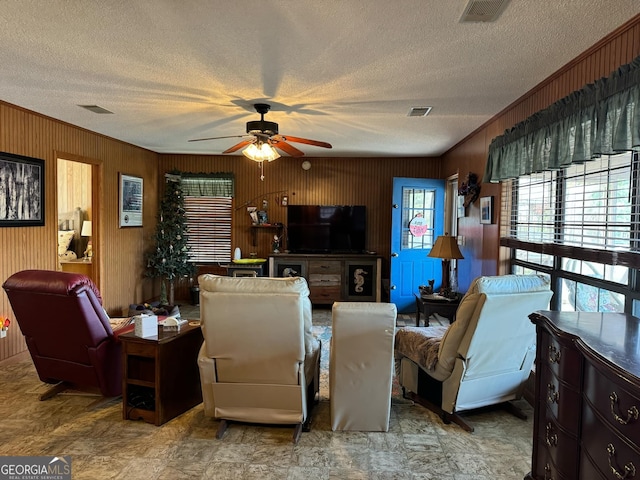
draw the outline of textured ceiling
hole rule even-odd
[[[158,152],[218,154],[238,141],[234,138],[190,143],[188,139],[244,134],[246,121],[260,119],[251,105],[259,101],[273,104],[265,119],[279,123],[280,133],[330,142],[333,150],[295,144],[309,156],[429,156],[442,154],[491,117],[606,35],[640,12],[640,0],[512,0],[495,23],[460,23],[468,0],[128,0],[3,0],[0,5],[0,99],[78,126]],[[433,106],[427,118],[406,116],[412,106]],[[100,105],[114,115],[98,115],[77,107],[81,104]]]

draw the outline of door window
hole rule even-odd
[[[404,187],[402,193],[403,198],[402,207],[402,232],[401,249],[431,249],[434,242],[435,197],[435,189],[426,189],[410,188]],[[424,234],[418,236],[411,231],[410,224],[417,217],[422,217],[426,229]]]

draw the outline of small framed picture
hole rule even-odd
[[[480,224],[493,224],[494,196],[488,196],[486,197],[480,197]]]
[[[120,173],[119,176],[119,227],[140,227],[144,224],[142,222],[143,206],[143,178]]]

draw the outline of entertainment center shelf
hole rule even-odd
[[[331,304],[336,301],[381,301],[381,256],[366,254],[275,254],[270,256],[268,261],[270,277],[281,277],[302,276],[308,281],[311,302],[317,304]]]

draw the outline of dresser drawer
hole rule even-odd
[[[593,462],[586,453],[583,452],[580,459],[580,476],[581,480],[607,480],[615,477],[609,476],[605,476],[593,463]]]
[[[560,381],[547,366],[540,371],[540,391],[541,401],[552,414],[560,426],[571,432],[577,432],[579,427],[580,417],[581,396],[579,392],[565,383]]]
[[[335,287],[310,287],[310,299],[312,303],[323,304],[327,304],[335,302],[340,300],[341,294],[341,289],[340,285]]]
[[[546,448],[538,448],[538,451],[536,461],[533,472],[533,478],[537,479],[560,480],[575,480],[577,477],[575,473],[578,467],[574,466],[572,475],[566,476],[557,468],[550,454]]]
[[[155,358],[157,354],[157,349],[155,345],[148,342],[144,343],[130,342],[126,342],[124,345],[124,350],[128,355],[133,356],[146,357],[151,358]]]
[[[342,271],[342,262],[338,261],[332,261],[309,261],[308,267],[309,269],[309,274],[336,274],[340,275]]]
[[[621,478],[628,479],[640,477],[640,452],[599,418],[589,403],[585,402],[583,410],[582,427],[582,455],[587,455],[598,469],[604,473],[606,478]],[[635,476],[631,474],[635,471]]]
[[[579,451],[579,446],[575,431],[569,432],[559,427],[552,413],[546,408],[544,420],[539,431],[539,435],[538,444],[546,446],[546,457],[551,459],[557,470],[569,478],[575,477]]]
[[[579,388],[582,371],[582,357],[578,351],[572,348],[563,345],[546,332],[542,335],[540,364],[546,364],[553,373],[561,380],[577,389]]]
[[[640,399],[624,389],[622,384],[613,378],[609,378],[593,364],[587,361],[585,365],[584,394],[593,407],[608,424],[640,448],[640,421],[638,417],[640,412]]]
[[[325,274],[311,273],[309,276],[309,286],[312,287],[335,286],[341,286],[341,276],[338,274]]]

